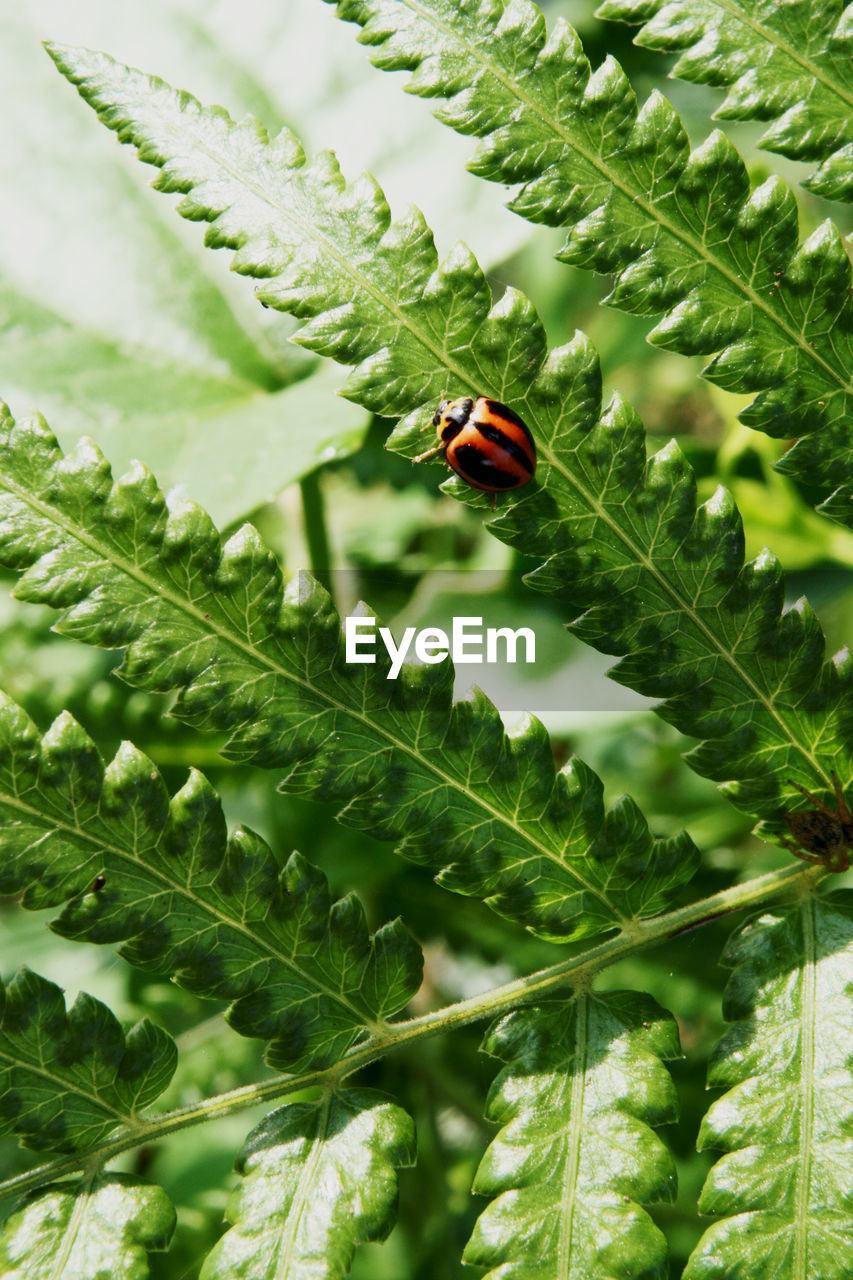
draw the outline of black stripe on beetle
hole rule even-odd
[[[455,448],[451,465],[456,472],[474,486],[487,491],[502,491],[517,487],[529,478],[529,470],[520,477],[517,470],[508,470],[505,459],[497,463],[476,444],[464,444]]]
[[[465,396],[452,401],[442,400],[433,417],[440,444],[413,459],[418,462],[442,452],[448,464],[462,479],[477,489],[495,493],[519,487],[532,479],[536,465],[536,449],[531,433],[521,417],[507,406],[488,397],[481,396],[474,400]]]
[[[505,450],[526,470],[528,478],[532,476],[535,465],[535,452],[531,462],[530,452],[517,444],[515,440],[508,436],[504,428],[499,428],[489,423],[477,423],[477,428],[480,434],[487,440]],[[519,420],[520,425],[527,432],[525,425]]]

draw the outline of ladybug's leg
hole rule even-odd
[[[421,462],[446,450],[447,445],[443,443],[417,456],[412,460],[415,464]]]
[[[493,491],[491,499],[491,511],[494,512],[496,507],[496,493]]]

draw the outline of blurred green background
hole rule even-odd
[[[480,516],[440,493],[440,467],[416,467],[382,449],[390,425],[335,396],[345,374],[288,343],[295,322],[257,306],[250,282],[228,272],[228,256],[205,251],[199,227],[183,223],[147,185],[153,175],[96,122],[39,47],[44,38],[102,48],[240,116],[252,111],[272,130],[286,122],[311,149],[333,148],[350,178],[369,167],[399,213],[410,202],[422,207],[443,253],[462,237],[487,267],[496,293],[510,283],[532,296],[554,345],[582,327],[599,347],[608,391],[617,388],[635,404],[648,426],[650,452],[675,435],[698,473],[703,498],[721,481],[733,489],[744,517],[749,556],[769,544],[790,571],[790,598],[806,591],[823,620],[831,650],[843,645],[853,614],[853,536],[816,518],[808,494],[770,469],[783,447],[736,424],[743,401],[699,380],[699,364],[648,346],[644,322],[601,306],[608,281],[554,263],[561,235],[528,225],[502,207],[503,191],[464,172],[473,144],[434,122],[427,102],[401,94],[402,76],[379,74],[322,0],[151,0],[143,7],[114,0],[25,0],[0,12],[0,334],[0,393],[18,416],[40,408],[66,448],[90,433],[120,472],[134,456],[207,507],[225,530],[251,518],[291,573],[309,567],[329,586],[343,614],[363,598],[395,629],[480,611],[491,625],[533,626],[538,640],[536,668],[477,674],[511,725],[526,710],[547,722],[559,763],[578,752],[603,776],[608,802],[629,791],[661,835],[686,826],[704,854],[703,871],[683,897],[692,899],[787,861],[787,855],[752,838],[749,822],[685,767],[680,754],[691,745],[650,713],[648,701],[607,680],[608,660],[568,636],[558,607],[528,591],[521,577],[530,564],[490,537]],[[370,836],[339,827],[328,810],[276,793],[275,777],[224,763],[216,737],[192,732],[168,717],[168,700],[131,691],[111,674],[115,659],[51,635],[52,614],[12,601],[5,582],[0,601],[0,683],[44,727],[68,707],[110,756],[124,737],[151,754],[174,790],[197,765],[222,793],[229,818],[259,829],[283,860],[294,847],[324,868],[336,893],[358,890],[373,927],[401,913],[426,950],[426,980],[417,1008],[435,1007],[563,958],[567,952],[523,934],[474,901],[449,895]],[[491,1132],[481,1113],[495,1065],[477,1052],[482,1028],[469,1028],[374,1065],[363,1082],[394,1094],[417,1118],[419,1166],[400,1175],[400,1222],[387,1245],[362,1249],[353,1274],[360,1280],[444,1280],[478,1273],[457,1261],[478,1209],[469,1184]],[[180,1039],[182,1065],[163,1106],[182,1104],[266,1075],[258,1045],[230,1033],[216,1007],[128,967],[109,950],[78,946],[52,936],[41,917],[0,900],[0,968],[7,979],[21,957],[73,995],[86,988],[130,1021],[146,1011]],[[686,1058],[674,1066],[684,1120],[667,1135],[679,1159],[679,1203],[653,1212],[672,1243],[674,1275],[700,1232],[693,1206],[709,1160],[692,1149],[705,1106],[704,1065],[719,1028],[723,974],[714,963],[731,925],[722,923],[608,970],[601,986],[637,986],[674,1010]],[[178,1206],[179,1224],[170,1254],[152,1256],[152,1276],[177,1280],[196,1274],[202,1254],[220,1233],[234,1154],[258,1115],[238,1115],[193,1129],[180,1141],[130,1154],[122,1165],[160,1180]],[[623,62],[641,98],[657,85],[674,99],[695,142],[708,133],[716,93],[665,80],[667,60],[632,47],[629,29],[596,22],[591,2],[544,4],[578,26],[594,65],[610,52]],[[754,150],[759,128],[728,128],[759,179],[774,170],[796,182],[800,167]],[[799,190],[804,235],[829,213],[848,229],[838,212]],[[7,1139],[0,1147],[8,1176],[36,1162]],[[464,668],[457,683],[461,696],[472,679]]]

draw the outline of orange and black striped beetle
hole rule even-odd
[[[442,399],[432,420],[441,444],[414,458],[416,463],[442,452],[453,471],[474,488],[495,494],[522,486],[532,478],[536,465],[536,448],[530,431],[521,417],[504,404],[483,395],[474,399],[467,396],[453,400]]]

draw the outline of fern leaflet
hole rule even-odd
[[[711,1106],[700,1131],[699,1146],[727,1151],[708,1175],[699,1210],[727,1216],[704,1233],[685,1271],[685,1280],[726,1280],[734,1274],[766,1280],[781,1276],[819,1276],[824,1280],[843,1280],[853,1269],[853,1241],[850,1234],[851,1191],[853,1183],[853,1046],[850,993],[853,988],[853,924],[849,895],[821,900],[811,896],[788,915],[767,915],[747,926],[728,948],[726,961],[736,967],[727,991],[725,1013],[734,1024],[721,1041],[709,1071],[709,1084],[728,1086],[729,1091]]]
[[[676,1118],[675,1087],[660,1060],[680,1056],[675,1021],[648,997],[631,991],[598,996],[584,993],[571,1003],[518,1011],[499,1022],[488,1034],[483,1048],[507,1063],[491,1090],[487,1115],[504,1126],[485,1155],[473,1189],[497,1197],[481,1217],[465,1253],[465,1261],[490,1268],[487,1277],[535,1278],[609,1276],[652,1278],[667,1275],[666,1239],[638,1204],[675,1198],[675,1168],[670,1154],[649,1128]]]
[[[456,251],[441,266],[419,214],[393,224],[380,192],[365,179],[347,187],[329,156],[307,164],[291,134],[269,143],[256,124],[234,126],[220,108],[207,112],[194,100],[98,54],[65,50],[61,63],[108,124],[163,170],[156,185],[185,192],[183,216],[211,221],[208,242],[238,249],[235,268],[265,279],[260,296],[286,310],[311,317],[298,339],[356,367],[347,393],[382,412],[404,413],[427,391],[485,391],[517,406],[535,434],[541,461],[536,483],[508,502],[491,528],[523,551],[552,557],[535,582],[587,611],[576,623],[577,634],[606,651],[629,654],[613,674],[635,689],[668,699],[660,712],[686,732],[713,738],[690,756],[696,769],[718,779],[735,779],[729,788],[745,807],[781,825],[778,778],[791,778],[832,798],[834,771],[845,787],[853,777],[850,753],[850,683],[853,664],[843,655],[823,666],[823,637],[806,603],[780,617],[783,583],[769,554],[742,570],[742,534],[736,509],[723,491],[696,511],[694,477],[673,445],[646,466],[643,427],[617,397],[599,423],[601,384],[597,361],[583,338],[547,356],[543,330],[529,302],[510,289],[492,309],[487,281],[467,251]],[[432,399],[413,411],[390,442],[411,457],[421,451],[420,431],[435,407]],[[450,491],[471,500],[471,489],[454,480]]]
[[[383,69],[416,69],[407,89],[420,95],[447,99],[437,116],[461,132],[483,138],[470,168],[487,179],[522,188],[509,207],[532,221],[571,228],[560,259],[617,276],[609,303],[638,314],[663,314],[650,340],[685,354],[716,354],[704,373],[725,389],[760,393],[740,419],[779,438],[798,437],[781,468],[818,485],[833,486],[853,471],[853,305],[850,264],[837,229],[827,221],[798,248],[797,208],[791,191],[779,178],[770,178],[751,193],[747,168],[730,142],[718,131],[691,153],[686,132],[670,103],[655,91],[641,109],[624,74],[611,57],[593,74],[575,32],[559,18],[548,34],[541,12],[528,0],[417,0],[337,0],[338,15],[361,26],[360,41],[379,47],[372,60]],[[72,74],[85,96],[109,116],[95,65],[84,71],[75,56]],[[846,480],[827,501],[826,512],[853,521],[853,487]]]
[[[851,11],[838,0],[789,0],[783,6],[771,0],[626,0],[605,0],[596,13],[601,17],[643,24],[635,42],[648,48],[680,53],[671,73],[694,82],[728,87],[728,94],[716,114],[719,118],[772,120],[758,145],[792,158],[823,162],[804,184],[821,196],[853,200],[853,80]]]
[[[0,1267],[6,1280],[90,1280],[96,1276],[119,1280],[147,1280],[149,1273],[146,1252],[167,1249],[175,1225],[176,1213],[162,1189],[125,1174],[104,1174],[76,1182],[64,1181],[50,1186],[31,1197],[8,1219],[0,1236]]]
[[[167,1087],[177,1065],[177,1051],[172,1037],[144,1018],[125,1035],[117,1019],[104,1004],[83,992],[67,1012],[60,987],[23,967],[5,989],[0,981],[0,1128],[14,1132],[29,1148],[62,1152],[81,1151],[95,1145],[117,1126],[128,1124]]]
[[[245,1180],[231,1199],[226,1215],[233,1224],[205,1261],[200,1280],[227,1280],[244,1275],[260,1280],[294,1276],[302,1280],[341,1280],[349,1271],[356,1243],[384,1239],[392,1228],[396,1200],[396,1168],[414,1163],[415,1139],[413,1122],[398,1106],[374,1091],[353,1089],[327,1095],[315,1103],[296,1103],[272,1112],[249,1137],[236,1163]]]
[[[266,1059],[277,1068],[293,1070],[325,1066],[339,1059],[358,1037],[404,1006],[421,982],[420,949],[398,920],[369,937],[360,903],[352,896],[332,904],[324,875],[294,853],[282,870],[261,838],[243,828],[228,839],[218,797],[196,771],[171,801],[152,762],[126,743],[106,771],[93,743],[69,715],[61,716],[41,741],[34,725],[14,702],[0,702],[0,892],[24,894],[24,906],[40,909],[70,900],[53,927],[62,936],[102,943],[127,940],[121,950],[127,961],[170,976],[197,995],[233,1001],[226,1018],[238,1033],[270,1039]]]

